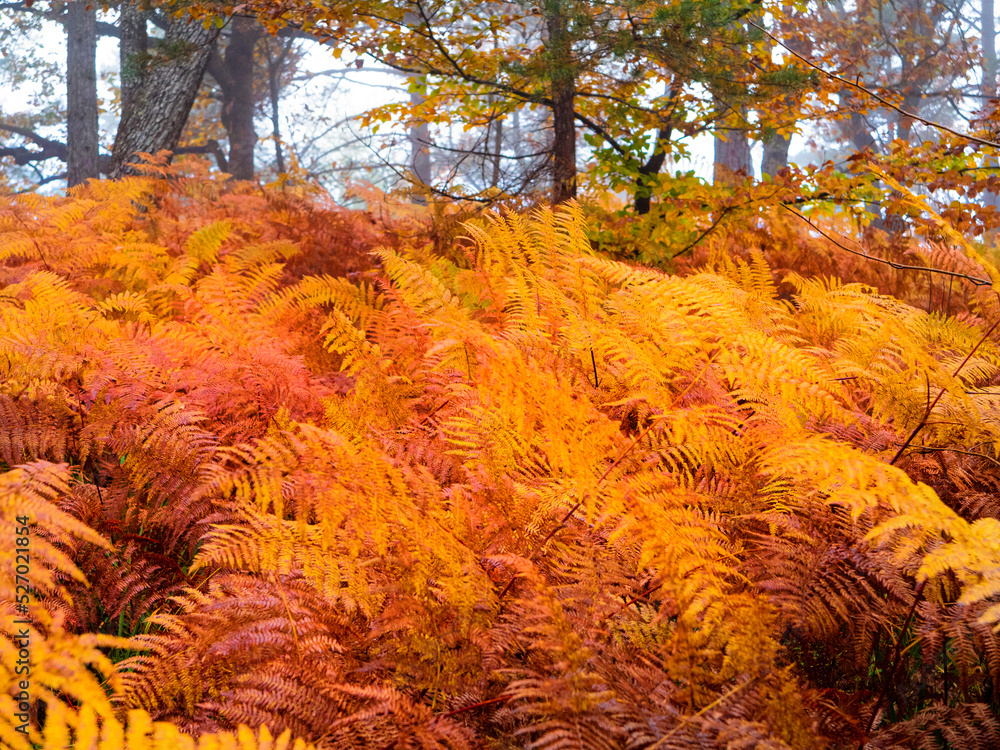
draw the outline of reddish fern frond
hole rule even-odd
[[[975,703],[969,703],[952,706],[939,703],[921,711],[909,720],[902,721],[874,732],[867,745],[871,747],[888,750],[898,748],[919,746],[937,750],[948,748],[959,748],[973,750],[988,750],[1000,743],[1000,722],[987,705]]]
[[[9,467],[35,460],[47,460],[58,462],[65,460],[72,427],[76,419],[75,404],[68,402],[66,391],[62,388],[40,385],[22,391],[17,399],[0,392],[0,460]]]
[[[151,622],[165,629],[162,634],[138,637],[135,642],[153,651],[154,657],[133,657],[122,666],[133,671],[124,675],[127,700],[177,722],[198,726],[234,726],[240,723],[266,721],[268,725],[305,735],[323,737],[322,747],[381,747],[394,738],[425,738],[446,747],[474,747],[471,734],[455,722],[438,719],[429,711],[390,686],[346,684],[342,681],[360,662],[363,647],[349,617],[314,594],[300,582],[270,584],[245,576],[218,576],[211,582],[208,596],[193,593],[182,600],[183,614],[153,616]]]
[[[924,666],[935,667],[940,664],[940,674],[934,674],[930,690],[947,702],[948,683],[950,679],[952,688],[960,691],[966,701],[987,700],[987,695],[995,695],[1000,683],[1000,634],[981,621],[986,605],[982,603],[970,606],[925,602],[919,606],[919,620],[916,628]]]
[[[269,736],[237,727],[262,725],[330,747],[737,747],[809,748],[860,742],[933,745],[954,724],[947,742],[972,746],[995,729],[974,701],[994,701],[1000,669],[996,564],[1000,354],[981,320],[996,302],[967,296],[961,319],[927,312],[886,294],[891,276],[875,271],[848,283],[803,274],[780,283],[765,261],[793,249],[816,251],[812,269],[833,274],[836,256],[786,225],[750,228],[763,251],[735,248],[728,234],[706,239],[712,265],[681,277],[608,260],[594,253],[581,207],[482,217],[468,228],[473,243],[450,249],[444,239],[408,249],[398,237],[376,255],[383,268],[350,282],[329,275],[355,261],[333,257],[350,229],[349,256],[376,245],[372,222],[316,201],[306,188],[223,185],[157,162],[141,177],[84,186],[65,198],[15,197],[0,213],[0,363],[0,462],[36,461],[4,475],[3,511],[32,513],[39,596],[30,609],[53,734],[33,723],[30,741],[131,743],[184,742],[180,730],[210,743],[265,744]],[[144,708],[125,725],[99,684],[106,677],[118,705]],[[99,648],[140,650],[116,666]],[[1,699],[16,677],[6,650]],[[143,633],[128,642],[89,631]],[[59,244],[71,222],[81,241]]]
[[[66,553],[79,539],[106,550],[111,545],[92,529],[56,507],[60,497],[70,491],[68,466],[39,462],[26,464],[0,475],[0,520],[29,544],[8,544],[0,554],[0,609],[4,613],[0,654],[0,705],[6,713],[0,718],[0,737],[13,748],[26,750],[41,741],[40,726],[43,710],[64,711],[73,723],[80,705],[107,719],[114,715],[104,685],[117,690],[120,686],[114,666],[100,648],[120,648],[129,644],[123,639],[95,634],[73,635],[64,628],[65,589],[57,584],[66,577],[84,583],[83,574]],[[30,705],[27,698],[16,699],[26,674],[30,674]],[[27,736],[14,728],[26,723]],[[29,714],[29,721],[15,719],[17,714]],[[23,609],[15,608],[15,602],[25,605]]]

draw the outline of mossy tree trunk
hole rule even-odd
[[[114,144],[110,176],[117,178],[134,171],[127,164],[137,161],[140,152],[155,153],[164,149],[172,151],[176,149],[205,71],[212,48],[220,31],[213,23],[206,29],[202,22],[183,18],[171,20],[161,44],[151,53],[126,47],[134,37],[122,38],[122,58],[132,61],[130,89]]]

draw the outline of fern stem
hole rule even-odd
[[[947,388],[942,387],[936,397],[927,407],[924,415],[894,456],[888,463],[892,466],[899,459],[925,425],[931,413],[945,393]],[[957,377],[960,372],[976,353],[980,347],[1000,324],[999,318],[983,335],[973,348],[953,372],[952,377]]]
[[[461,708],[456,709],[440,714],[439,717],[449,717],[468,711],[494,704],[508,701],[513,696],[501,696],[496,698],[469,705]]]
[[[570,517],[580,508],[585,498],[582,498],[569,509],[557,526],[553,528],[545,538],[535,545],[527,560],[531,561],[544,546],[563,528]],[[619,457],[601,476],[597,481],[596,486],[600,485],[608,476],[657,423],[655,419],[646,428],[626,449]],[[517,577],[515,573],[510,579],[498,595],[498,599],[502,600],[512,586]]]
[[[943,680],[943,690],[944,702],[946,706],[949,705],[949,684],[948,680],[949,674],[948,639],[945,639],[942,646],[942,658]]]
[[[703,715],[710,710],[720,704],[739,691],[756,682],[758,678],[754,677],[737,686],[702,708],[697,713],[686,717],[680,722],[669,732],[652,745],[647,748],[647,750],[655,750],[661,746],[683,727],[693,720]]]
[[[103,500],[99,484],[99,477],[96,465],[96,461],[91,458],[91,467],[94,481],[94,485],[96,490],[99,502],[103,508]]]
[[[449,403],[451,402],[451,398],[446,399],[429,413],[428,413],[420,423],[420,426],[427,424],[432,417],[441,409]]]
[[[17,213],[13,213],[14,218],[17,220],[28,235],[37,251],[40,259],[46,271],[52,272],[52,270],[48,264],[47,261],[37,240],[30,230],[28,226]]]
[[[977,457],[985,460],[999,467],[1000,467],[1000,461],[988,455],[972,451],[948,447],[929,447],[923,446],[914,451],[920,453],[945,452],[950,452]]]
[[[870,731],[887,696],[889,687],[902,658],[902,645],[904,637],[923,594],[928,579],[924,579],[918,585],[914,593],[914,600],[908,612],[901,631],[893,650],[893,656],[889,670],[885,674],[883,685],[865,730],[866,736]],[[892,465],[900,458],[926,424],[930,415],[947,390],[943,387],[932,402],[928,403],[924,415],[894,456],[888,463]],[[953,377],[957,377],[960,372],[976,353],[980,347],[1000,324],[999,318],[983,335],[972,349],[954,371]],[[867,741],[863,740],[859,746],[859,750],[863,750]]]
[[[595,357],[593,347],[590,347],[590,352],[592,361],[594,377],[594,387],[597,388],[599,387],[599,383]]]
[[[894,647],[894,655],[889,669],[886,673],[880,693],[866,727],[865,732],[866,737],[870,732],[881,707],[887,695],[890,684],[902,658],[902,646],[905,634],[909,626],[918,605],[922,598],[923,592],[928,579],[924,579],[917,587],[914,593],[914,599],[903,625],[902,629]],[[859,750],[863,750],[868,741],[863,739],[859,746]]]
[[[616,615],[662,587],[664,583],[660,583],[649,587],[623,604],[613,612],[603,618],[601,623]]]

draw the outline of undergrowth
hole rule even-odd
[[[0,740],[11,748],[176,747],[296,747],[635,748],[997,747],[1000,670],[997,471],[1000,440],[996,295],[990,287],[955,281],[950,309],[887,295],[879,278],[842,279],[813,271],[838,251],[772,218],[739,241],[720,233],[679,276],[597,255],[581,207],[481,217],[453,244],[383,234],[369,214],[342,212],[294,189],[225,191],[218,182],[158,166],[147,176],[91,183],[66,198],[6,197],[0,213],[0,462],[0,514],[8,531],[27,515],[31,542],[31,712],[27,735],[17,731],[15,554],[3,545]],[[992,280],[998,271],[972,249],[934,253]],[[793,251],[819,259],[783,271]]]

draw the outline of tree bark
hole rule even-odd
[[[877,150],[875,139],[864,117],[861,113],[853,111],[848,119],[839,121],[842,131],[850,140],[855,149],[859,153],[867,149]],[[842,102],[846,102],[846,106],[850,106],[854,96],[843,88],[838,92]]]
[[[516,156],[521,156],[523,149],[522,143],[523,139],[520,120],[520,107],[513,110],[512,123],[512,132],[511,137],[513,150]]]
[[[714,139],[714,163],[713,184],[734,184],[742,179],[740,175],[752,176],[753,172],[750,148],[746,131],[738,128],[723,128],[716,132]]]
[[[551,65],[550,78],[554,137],[552,148],[552,177],[553,183],[552,204],[560,204],[577,196],[575,108],[575,75],[572,65],[572,52],[565,18],[557,0],[551,3],[547,20],[548,42],[551,52]]]
[[[995,8],[994,0],[982,0],[981,8],[983,65],[983,77],[981,89],[981,94],[989,98],[995,98],[997,94],[997,62],[996,39]]]
[[[781,169],[786,168],[788,163],[788,156],[790,144],[790,138],[777,133],[764,143],[761,171],[762,176],[767,174],[773,178]]]
[[[997,60],[995,10],[994,0],[982,0],[981,9],[981,18],[983,61],[982,83],[980,93],[984,96],[983,107],[986,111],[992,110],[994,106],[989,100],[997,98],[997,83],[998,65]],[[1000,196],[988,190],[983,197],[985,205],[1000,209]],[[993,242],[998,232],[994,228],[986,233],[987,242]],[[997,160],[991,157],[986,160],[986,166],[997,166]]]
[[[69,3],[67,14],[67,186],[72,187],[89,179],[99,177],[98,103],[96,81],[96,7],[83,2]]]
[[[263,27],[254,19],[236,16],[230,24],[231,33],[224,57],[224,64],[228,79],[228,86],[223,85],[224,100],[220,117],[229,137],[229,171],[236,180],[250,180],[254,179],[254,152],[257,136],[253,126],[254,112],[254,49],[263,32]]]
[[[645,164],[641,165],[639,169],[639,175],[636,180],[636,190],[634,198],[634,204],[637,215],[647,215],[651,209],[651,199],[655,181],[650,178],[659,174],[666,160],[666,152],[665,147],[672,135],[673,126],[672,122],[668,121],[658,128],[651,153]],[[672,118],[681,89],[680,85],[675,79],[669,87],[670,118]]]
[[[146,12],[133,2],[122,2],[119,23],[120,47],[120,72],[121,106],[122,120],[130,115],[131,104],[140,83],[148,52],[147,20]]]
[[[282,45],[280,54],[274,59],[268,48],[267,55],[269,91],[271,114],[272,134],[275,148],[276,168],[279,174],[286,173],[280,129],[279,107],[281,83],[280,78],[282,68],[293,43],[292,39],[287,41]]]
[[[429,125],[425,122],[420,122],[410,126],[408,135],[408,139],[410,144],[412,168],[414,177],[419,185],[426,186],[430,184],[432,167],[429,147],[430,139]],[[410,97],[411,107],[417,108],[424,100],[424,96],[418,92],[411,92]],[[412,199],[415,204],[425,204],[426,200],[423,195],[415,194]]]
[[[195,99],[213,46],[220,30],[212,23],[207,30],[201,22],[182,18],[171,20],[162,43],[149,58],[136,80],[128,108],[123,113],[114,144],[111,173],[114,179],[136,171],[127,165],[136,160],[140,152],[155,153],[164,149],[172,151],[177,148],[186,120]],[[125,54],[136,54],[133,50],[126,49]]]
[[[672,126],[660,127],[657,132],[653,150],[647,162],[639,168],[640,177],[636,179],[637,187],[634,200],[636,213],[640,215],[647,215],[651,209],[652,185],[649,184],[649,177],[658,174],[665,162],[666,152],[663,145],[670,140],[672,133]]]
[[[235,179],[250,180],[254,179],[254,152],[257,136],[253,126],[254,112],[254,49],[263,34],[263,28],[253,19],[240,17],[233,20],[225,52],[220,54],[217,47],[211,51],[206,71],[217,81],[222,94],[221,121],[226,131],[229,144],[229,155],[226,169]],[[275,127],[276,109],[275,89],[279,84],[277,67],[269,63],[269,81],[271,85],[272,107],[272,127]]]
[[[412,174],[417,184],[421,186],[430,186],[432,165],[429,147],[430,141],[429,125],[425,122],[414,122],[409,126],[408,136]],[[425,95],[419,91],[415,90],[410,92],[410,102],[411,112],[418,109],[425,100]],[[407,11],[404,16],[404,23],[412,27],[420,27],[422,23],[414,11]],[[414,204],[426,205],[426,198],[418,192],[414,192],[411,199]]]
[[[747,130],[738,126],[717,128],[714,135],[713,185],[727,184],[732,185],[741,183],[743,175],[753,177],[752,160]],[[716,109],[721,123],[731,114],[736,115],[742,123],[746,123],[748,111],[746,105],[739,105],[737,109],[731,104],[716,96]],[[751,12],[751,17],[758,23],[763,23],[762,15],[759,10]],[[737,27],[742,30],[746,25],[741,21],[736,24],[731,24],[729,28]]]
[[[503,145],[503,118],[497,117],[493,123],[495,129],[494,134],[493,169],[491,180],[491,187],[498,187],[501,177],[501,165]]]

